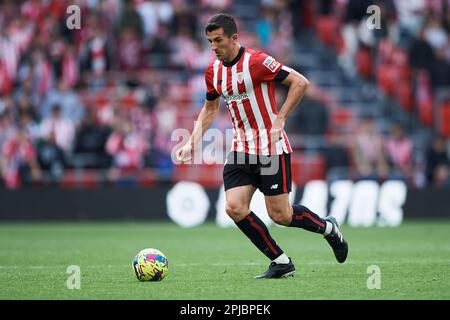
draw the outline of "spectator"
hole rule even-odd
[[[0,114],[3,113],[9,118],[7,119],[12,119],[12,122],[14,122],[15,112],[15,104],[13,99],[11,95],[7,95],[2,98],[4,99],[0,99]]]
[[[123,30],[129,28],[133,30],[136,35],[141,39],[144,35],[144,27],[141,16],[135,8],[134,0],[125,0],[125,8],[123,14],[121,18],[119,30]]]
[[[401,42],[406,44],[409,43],[411,38],[418,33],[423,24],[424,16],[423,18],[423,13],[425,9],[425,0],[395,0],[394,2],[397,9],[399,20],[400,32]]]
[[[325,159],[327,171],[327,179],[333,180],[334,179],[350,179],[350,174],[348,169],[351,165],[349,152],[346,141],[345,135],[336,130],[327,135],[327,144],[323,149],[322,153]]]
[[[433,186],[438,187],[450,187],[450,167],[447,165],[438,165],[435,170],[434,173],[433,177],[434,181]]]
[[[88,109],[88,111],[85,115],[77,132],[75,143],[74,154],[77,160],[77,166],[85,168],[106,168],[110,166],[111,162],[110,156],[106,152],[106,148],[105,148],[107,139],[111,131],[109,127],[96,123],[94,115],[91,109]]]
[[[106,152],[113,157],[113,164],[117,167],[123,169],[139,169],[143,167],[144,163],[144,155],[148,149],[147,141],[143,137],[143,136],[133,130],[131,123],[127,120],[122,118],[117,121],[115,128],[108,138],[106,144]]]
[[[307,135],[323,135],[327,131],[329,119],[328,111],[324,105],[320,101],[313,99],[308,98],[310,97],[305,97],[302,102],[302,105],[294,111],[293,117],[296,119],[295,126],[293,122],[291,130],[295,130],[295,132]]]
[[[12,37],[12,33],[9,28],[4,27],[0,32],[0,68],[3,75],[1,76],[9,81],[7,82],[12,81],[16,78],[18,69],[20,52],[18,44],[14,42],[14,40]]]
[[[31,99],[32,98],[28,95],[23,94],[18,97],[18,101],[16,101],[16,111],[15,113],[20,116],[20,114],[26,113],[30,115],[30,116],[33,120],[37,120],[38,118],[37,114],[36,113],[36,109],[32,104]]]
[[[197,57],[197,50],[196,45],[188,31],[182,28],[177,35],[173,38],[172,43],[172,49],[171,64],[177,67],[181,70],[189,70],[194,68],[193,62]]]
[[[150,59],[150,67],[159,67],[166,68],[170,65],[166,58],[170,54],[171,50],[170,43],[166,40],[169,36],[169,31],[167,26],[159,25],[158,27],[158,31],[156,35],[152,40],[149,45]]]
[[[54,132],[46,139],[40,140],[37,145],[38,151],[38,161],[39,165],[42,169],[48,173],[47,175],[51,181],[57,181],[61,177],[64,172],[64,169],[68,166],[64,152],[56,143],[56,137]]]
[[[45,96],[52,86],[53,86],[54,82],[52,70],[52,66],[48,58],[46,53],[43,49],[39,47],[32,51],[31,56],[31,64],[30,69],[32,80],[35,85],[35,89],[38,93],[40,98],[41,97]]]
[[[13,82],[8,72],[7,67],[7,66],[4,59],[0,55],[0,95],[4,95],[9,94],[12,90],[13,86]]]
[[[445,182],[448,176],[450,165],[450,160],[446,148],[446,139],[442,136],[436,136],[433,140],[431,146],[427,152],[426,159],[426,176],[428,184],[432,186],[436,186],[440,185]]]
[[[274,31],[275,17],[275,12],[268,8],[263,7],[261,10],[261,15],[259,19],[256,24],[256,33],[262,46],[267,48],[271,44],[272,36]]]
[[[434,89],[441,87],[446,87],[450,86],[450,61],[446,60],[445,52],[443,48],[436,50],[436,57],[433,61],[431,67],[431,79],[432,85]]]
[[[443,27],[445,30],[448,36],[449,33],[450,35],[450,4],[447,4],[447,7],[445,11],[445,16],[443,18]]]
[[[26,131],[18,128],[16,134],[10,136],[3,145],[1,150],[0,165],[0,169],[4,178],[6,186],[11,189],[15,189],[19,187],[24,183],[29,183],[41,178],[41,171],[37,161],[37,157],[35,148],[31,140],[28,136]]]
[[[51,112],[51,115],[44,119],[41,124],[41,137],[45,140],[55,142],[56,145],[67,154],[70,154],[73,148],[73,143],[75,131],[75,127],[71,120],[67,119],[63,117],[60,105],[54,105],[54,106]]]
[[[39,125],[35,120],[31,112],[25,111],[21,111],[19,114],[19,126],[27,135],[30,140],[34,143],[35,143],[39,140],[40,136],[40,129]]]
[[[448,42],[448,36],[441,24],[439,20],[435,17],[431,17],[431,18],[428,24],[426,25],[424,34],[425,38],[425,39],[431,46],[434,50],[441,49],[445,48],[447,46]]]
[[[14,119],[11,111],[7,109],[2,111],[1,108],[1,103],[0,105],[0,150],[1,150],[4,143],[13,136],[16,132],[16,128],[14,124]]]
[[[397,123],[391,127],[389,136],[386,138],[384,146],[387,158],[388,163],[391,169],[391,175],[404,177],[407,178],[411,178],[412,176],[413,145],[411,139],[406,136],[404,129],[402,125]]]
[[[345,45],[344,49],[340,53],[338,59],[340,65],[346,72],[350,76],[354,77],[356,74],[355,62],[355,57],[359,47],[360,35],[358,30],[363,18],[366,14],[366,10],[371,1],[363,0],[349,0],[346,9],[344,25],[341,30],[342,35]]]
[[[387,176],[388,170],[386,159],[383,146],[383,139],[376,127],[374,119],[369,116],[365,116],[361,121],[360,126],[354,135],[355,137],[352,149],[353,162],[355,164],[358,175],[363,178],[367,177],[372,178],[384,178]]]
[[[155,1],[141,0],[137,2],[137,7],[136,9],[140,16],[142,20],[143,24],[143,29],[146,39],[151,39],[158,35],[158,29],[160,25],[170,25],[173,18],[174,11],[172,5],[171,1]]]
[[[68,87],[66,82],[61,78],[58,82],[58,87],[48,92],[43,102],[39,112],[42,119],[49,117],[53,110],[56,104],[60,109],[62,118],[69,120],[76,126],[79,124],[83,116],[84,110],[84,106],[76,92],[72,90]]]
[[[417,69],[423,69],[428,71],[430,70],[434,60],[434,56],[433,49],[429,43],[425,39],[425,29],[421,29],[418,34],[414,39],[411,44],[409,48],[409,57],[410,63],[412,68]]]
[[[393,0],[378,0],[373,3],[380,8],[380,28],[376,28],[375,30],[371,30],[375,38],[375,42],[378,43],[382,39],[386,38],[390,38],[394,42],[398,42],[397,36],[398,32],[397,13],[395,5]]]
[[[37,92],[35,84],[33,83],[33,79],[31,75],[27,75],[21,82],[21,86],[16,89],[13,96],[14,100],[17,104],[22,105],[23,101],[26,101],[31,108],[31,112],[35,120],[40,119],[40,115],[38,111],[38,107],[40,104],[40,97]]]
[[[314,1],[316,5],[318,14],[321,15],[328,15],[332,14],[335,0],[317,0],[315,1]]]
[[[177,127],[176,119],[177,111],[172,105],[171,101],[168,98],[159,100],[158,104],[155,109],[156,113],[155,126],[152,148],[151,152],[154,165],[160,172],[171,173],[173,166],[171,155],[172,149],[174,145],[174,141],[172,139],[172,133]]]
[[[76,54],[74,46],[70,45],[67,45],[64,50],[64,52],[61,63],[61,68],[60,66],[61,72],[60,77],[64,83],[65,87],[72,89],[76,86],[79,80],[80,74],[79,75],[80,68],[78,58]]]
[[[129,71],[138,70],[144,67],[144,55],[143,57],[144,50],[142,42],[138,36],[132,28],[127,27],[120,32],[118,44],[118,56],[119,66],[122,71]]]
[[[103,30],[101,30],[99,26],[95,25],[92,30],[92,34],[84,45],[80,54],[80,66],[82,71],[88,71],[92,73],[95,78],[99,78],[103,77],[106,72],[111,69],[111,54],[112,56],[110,45],[107,40],[107,36]]]

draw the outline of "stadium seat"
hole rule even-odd
[[[169,87],[169,89],[168,96],[175,101],[177,105],[181,107],[190,107],[191,99],[191,89],[189,85],[187,84],[178,84],[172,83]]]
[[[446,137],[450,137],[450,101],[444,101],[439,107],[439,125],[440,133]]]
[[[309,181],[314,180],[324,180],[326,176],[326,168],[325,161],[321,155],[315,154],[299,153],[295,153],[291,159],[291,167],[292,179],[298,186],[302,186]]]
[[[412,86],[410,82],[405,82],[401,81],[398,85],[397,90],[397,97],[400,104],[406,111],[411,112],[413,108],[414,101],[413,100],[413,95]]]
[[[60,183],[61,186],[67,188],[93,188],[97,187],[100,183],[100,179],[98,171],[94,170],[66,170],[61,178]]]
[[[196,182],[200,184],[205,187],[220,187],[223,182],[222,176],[223,172],[223,164],[182,164],[174,166],[174,182],[187,181]]]
[[[223,164],[204,164],[200,170],[199,180],[198,180],[201,185],[208,187],[219,187],[222,185],[223,181],[222,176],[223,178]]]
[[[397,71],[394,65],[390,64],[380,64],[377,68],[377,80],[378,86],[386,96],[392,97],[394,94],[396,89],[397,81]]]
[[[416,99],[416,103],[418,111],[419,118],[423,125],[430,127],[433,125],[434,118],[433,111],[433,100],[431,86],[429,76],[427,72],[423,71],[418,73],[417,78]]]
[[[133,92],[131,92],[129,93],[123,97],[122,96],[121,103],[122,107],[128,108],[132,108],[137,106],[139,102],[137,100]]]
[[[392,62],[395,48],[392,42],[388,39],[382,39],[384,40],[380,40],[378,47],[378,57],[379,63],[384,64],[390,63]]]
[[[158,183],[159,179],[158,175],[152,170],[150,169],[145,169],[141,171],[138,174],[137,178],[139,186],[142,187],[148,188],[154,186]]]
[[[312,1],[303,1],[303,6],[297,16],[294,16],[294,19],[298,18],[299,19],[302,26],[302,27],[310,29],[314,27],[314,22],[316,19],[316,11],[314,7],[314,2]]]
[[[99,109],[108,104],[109,104],[109,96],[105,94],[97,94],[91,97],[91,98],[93,102],[93,106],[98,109]]]
[[[193,112],[186,110],[177,109],[176,112],[176,124],[177,128],[183,128],[192,131],[194,127],[194,123],[196,120],[196,116]]]
[[[402,50],[397,50],[394,57],[394,62],[397,67],[398,75],[400,80],[403,81],[410,81],[411,79],[412,71],[409,62],[407,54]]]
[[[326,45],[332,47],[336,47],[338,38],[336,32],[339,28],[339,23],[337,17],[333,16],[321,16],[317,18],[316,26],[316,30],[318,38]]]
[[[368,48],[359,48],[359,49],[356,56],[356,60],[358,72],[362,77],[366,78],[366,79],[371,77],[372,73],[372,68],[373,62],[371,54]]]
[[[330,110],[330,117],[331,125],[332,127],[341,128],[351,125],[352,120],[354,119],[354,115],[352,111],[352,110],[345,108],[333,108],[331,109]]]

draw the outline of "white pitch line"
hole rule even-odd
[[[186,267],[209,266],[215,267],[240,266],[265,266],[268,262],[245,262],[235,263],[231,262],[227,263],[171,263],[169,261],[169,266],[180,267]],[[345,265],[371,265],[375,264],[382,265],[391,265],[414,264],[428,264],[428,261],[395,261],[397,262],[379,261],[376,260],[372,261],[349,261],[345,262]],[[41,265],[31,265],[27,266],[13,265],[0,265],[0,269],[35,269],[39,270],[52,269],[66,269],[70,264],[66,265],[55,265],[51,266]],[[95,268],[99,269],[104,268],[122,268],[131,267],[131,263],[128,265],[79,265],[81,269],[85,268],[90,269]],[[310,262],[303,262],[299,261],[295,263],[300,266],[303,265],[314,266],[333,265],[337,265],[337,262],[333,261]],[[431,262],[434,264],[450,264],[450,260],[440,260]]]

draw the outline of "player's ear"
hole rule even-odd
[[[233,34],[231,37],[232,40],[235,44],[238,40],[238,34]]]

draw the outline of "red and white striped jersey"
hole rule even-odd
[[[241,47],[238,56],[229,65],[216,59],[206,68],[205,77],[207,89],[207,100],[214,100],[221,95],[225,100],[233,125],[233,138],[231,151],[262,155],[272,155],[293,152],[286,134],[283,130],[282,139],[274,143],[270,142],[270,130],[278,112],[275,97],[275,83],[281,70],[290,72],[290,68],[284,66],[273,58],[262,52]]]

